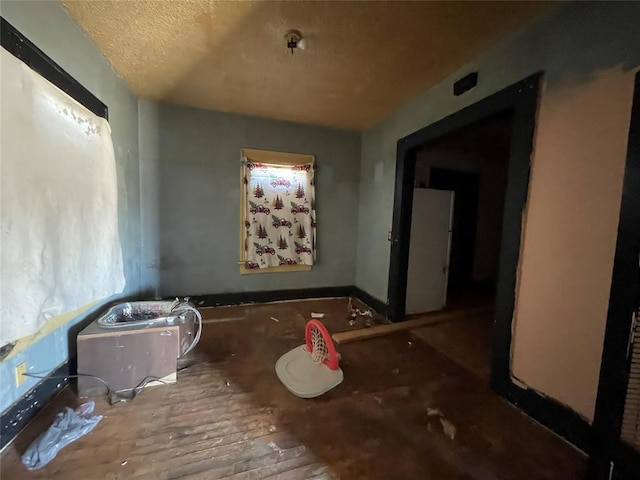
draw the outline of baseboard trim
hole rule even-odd
[[[344,297],[352,295],[354,286],[338,286],[336,287],[326,287],[299,289],[277,290],[262,291],[240,292],[236,292],[190,296],[190,300],[198,307],[204,307],[227,306],[248,303],[264,303],[291,300],[317,298]]]
[[[507,388],[506,392],[496,391],[529,416],[584,452],[589,452],[592,440],[592,428],[588,420],[567,406],[549,397],[542,395],[534,390],[520,387],[512,382]]]
[[[61,365],[11,406],[4,411],[0,417],[0,450],[4,449],[50,401],[54,396],[69,384],[69,378],[58,378],[73,374],[77,369],[77,360],[75,356]]]
[[[198,307],[229,306],[250,303],[263,303],[302,299],[344,297],[352,296],[357,298],[381,315],[387,316],[389,311],[389,305],[358,287],[351,285],[346,286],[340,286],[297,289],[239,292],[199,295],[193,295],[188,298]],[[166,299],[175,298],[174,296],[164,298]]]

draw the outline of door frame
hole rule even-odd
[[[593,442],[590,451],[590,477],[596,479],[609,479],[612,472],[614,478],[632,478],[640,469],[640,453],[620,440],[621,431],[630,367],[630,359],[627,355],[633,317],[640,281],[638,277],[640,246],[640,72],[636,72],[632,108],[618,229],[602,358],[593,426]]]
[[[510,375],[511,332],[520,250],[522,221],[528,194],[529,175],[540,83],[543,72],[539,72],[397,141],[396,175],[395,184],[388,291],[390,319],[395,322],[403,320],[405,313],[406,289],[416,155],[418,149],[431,141],[483,120],[489,120],[508,111],[512,111],[513,119],[507,182],[503,215],[503,227],[497,287],[491,380],[492,387],[500,394],[513,400],[513,385]]]

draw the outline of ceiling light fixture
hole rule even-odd
[[[294,49],[304,50],[307,46],[306,39],[302,37],[302,33],[298,30],[292,29],[285,34],[285,38],[287,42],[286,45],[287,48],[290,49],[292,54],[294,53]]]

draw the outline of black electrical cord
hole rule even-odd
[[[86,377],[97,379],[105,385],[107,389],[107,398],[110,405],[113,405],[120,402],[133,400],[145,387],[150,381],[157,381],[166,385],[168,383],[158,377],[150,376],[145,377],[137,386],[130,390],[115,391],[103,378],[94,375],[86,374],[44,376],[27,373],[23,373],[22,375],[35,378],[44,379],[51,378],[62,379]]]

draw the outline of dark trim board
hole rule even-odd
[[[614,478],[628,478],[624,472],[631,472],[632,463],[640,470],[640,453],[625,445],[620,439],[630,368],[630,359],[627,354],[631,330],[631,324],[640,289],[639,268],[638,262],[640,254],[640,73],[636,73],[635,86],[629,134],[616,248],[613,269],[597,398],[593,425],[594,433],[594,442],[590,457],[591,479],[608,479],[612,461],[614,465]]]
[[[244,292],[236,292],[190,296],[190,301],[194,303],[197,307],[210,307],[235,305],[247,303],[264,303],[288,300],[318,298],[343,297],[349,296],[353,294],[354,286],[339,286],[337,287],[327,287],[300,289],[279,290]]]
[[[353,296],[356,297],[380,314],[386,315],[388,310],[388,305],[358,287],[350,285],[350,286],[321,287],[301,289],[273,290],[263,291],[237,292],[189,296],[190,300],[198,307],[204,307],[227,306],[251,303],[265,303],[290,300],[320,298],[345,297]],[[177,296],[171,296],[164,299],[174,298]]]
[[[503,228],[497,289],[492,368],[492,387],[505,397],[512,384],[510,372],[511,328],[515,299],[515,294],[520,247],[522,217],[527,199],[530,163],[541,74],[535,74],[404,138],[397,141],[396,185],[395,185],[388,295],[391,321],[400,321],[404,318],[406,295],[414,179],[417,150],[432,141],[480,121],[492,119],[506,112],[512,112],[513,119],[507,184],[503,217]]]
[[[415,168],[417,151],[429,142],[481,121],[490,120],[507,112],[512,114],[512,131],[503,217],[503,226],[496,298],[496,314],[493,332],[493,350],[491,384],[493,389],[533,418],[584,451],[591,446],[591,428],[588,421],[570,408],[533,390],[519,387],[511,378],[510,369],[512,326],[521,238],[522,220],[528,193],[529,176],[540,81],[542,74],[538,73],[531,76],[397,141],[396,177],[392,229],[392,241],[389,274],[389,316],[392,321],[403,321],[405,314],[406,290]]]
[[[612,459],[614,466],[612,480],[632,480],[637,479],[640,468],[640,456],[634,448],[623,442],[618,442],[613,452]],[[607,477],[599,477],[608,479]]]
[[[7,21],[0,16],[0,40],[1,46],[36,72],[80,103],[95,114],[108,120],[108,107],[35,45]]]
[[[588,452],[591,444],[592,430],[588,420],[577,413],[569,407],[549,397],[542,395],[534,390],[522,388],[512,382],[504,395],[508,400],[528,415],[584,452]]]
[[[323,287],[313,288],[244,292],[237,292],[190,296],[190,301],[194,303],[197,307],[204,307],[227,306],[251,303],[265,303],[290,300],[321,298],[344,297],[354,296],[380,314],[386,316],[388,312],[388,305],[358,287],[350,285],[350,286]],[[175,296],[165,298],[175,298]]]
[[[12,441],[27,425],[49,402],[52,398],[69,384],[69,378],[58,378],[74,374],[77,369],[77,359],[73,357],[52,372],[44,379],[11,406],[3,412],[0,418],[0,449],[2,449]]]

